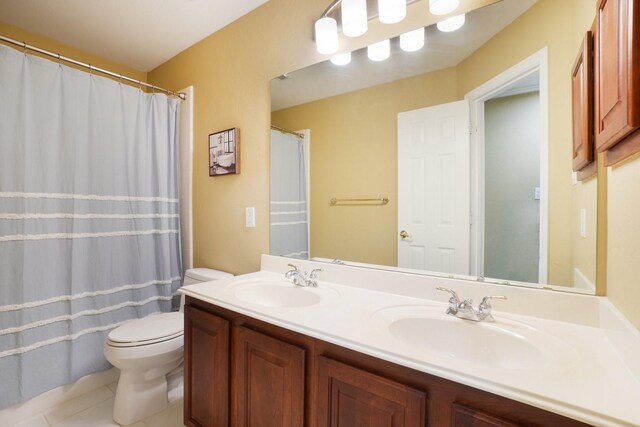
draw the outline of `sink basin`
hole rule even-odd
[[[339,295],[337,291],[320,284],[317,288],[295,286],[292,282],[284,279],[251,279],[232,284],[229,288],[234,297],[246,303],[267,307],[280,308],[295,308],[313,306],[330,300],[335,298]]]
[[[445,314],[446,306],[401,306],[380,310],[374,316],[377,326],[384,328],[393,340],[406,346],[410,346],[421,353],[428,353],[436,357],[447,358],[453,361],[500,369],[521,369],[544,368],[570,360],[572,353],[572,349],[552,335],[521,322],[500,318],[493,322],[475,322],[461,319]]]

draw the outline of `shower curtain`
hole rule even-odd
[[[271,134],[270,207],[270,254],[306,259],[309,255],[308,240],[308,224],[305,157],[303,139],[294,135],[272,130]]]
[[[103,345],[109,331],[130,319],[170,310],[176,302],[175,292],[181,282],[177,164],[177,100],[158,94],[145,94],[138,89],[0,45],[0,409],[110,366],[103,356]]]

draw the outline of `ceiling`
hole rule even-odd
[[[263,4],[268,0],[0,0],[0,21],[55,40],[70,46],[144,72],[152,70],[185,49]]]
[[[466,24],[459,30],[452,33],[444,33],[437,30],[434,25],[425,28],[425,45],[420,51],[408,53],[400,49],[397,37],[391,41],[391,57],[384,62],[374,62],[367,59],[366,48],[352,52],[352,62],[345,66],[337,66],[327,61],[296,71],[287,73],[285,78],[274,79],[271,84],[272,102],[272,111],[278,110],[300,104],[429,72],[454,66],[466,58],[539,0],[504,0],[482,8],[466,14]]]

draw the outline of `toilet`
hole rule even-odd
[[[130,321],[111,331],[104,346],[104,355],[109,362],[120,370],[120,374],[114,403],[113,420],[122,425],[132,424],[167,407],[169,403],[168,398],[167,375],[182,367],[183,359],[183,347],[184,319],[183,315],[184,295],[182,295],[179,312],[162,313]],[[183,284],[186,285],[232,277],[232,274],[205,268],[195,268],[186,271]]]

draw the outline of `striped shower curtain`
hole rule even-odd
[[[175,292],[181,281],[176,140],[177,101],[158,94],[144,94],[140,90],[0,45],[0,409],[110,366],[103,356],[103,345],[109,331],[128,320],[171,309],[176,301]]]
[[[294,135],[271,130],[270,189],[270,254],[305,259],[309,258],[308,229],[308,220],[305,157],[303,139]]]

